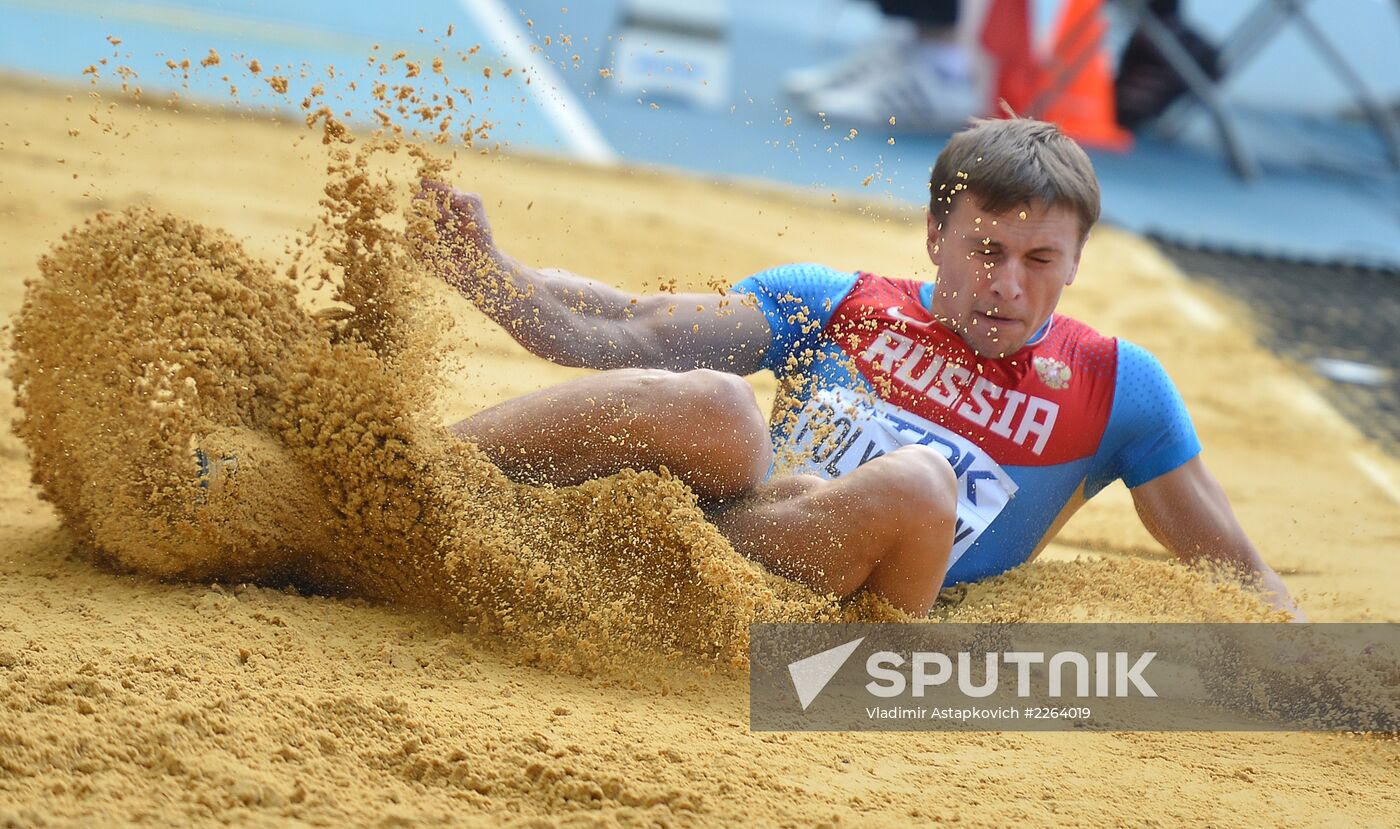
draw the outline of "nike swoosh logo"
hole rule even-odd
[[[932,320],[927,321],[923,321],[910,317],[902,312],[899,306],[890,306],[887,310],[887,314],[892,317],[911,326],[926,328],[932,326]]]

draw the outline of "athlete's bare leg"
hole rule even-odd
[[[838,479],[828,480],[806,474],[772,480],[758,488],[753,495],[717,513],[711,518],[738,551],[772,570],[821,592],[845,597],[868,590],[914,616],[926,613],[937,596],[946,574],[956,520],[956,479],[944,456],[924,446],[907,446],[869,462]]]
[[[712,505],[712,520],[740,553],[819,592],[847,597],[866,589],[915,615],[926,613],[940,589],[947,566],[956,516],[956,480],[945,458],[927,447],[908,446],[880,457],[833,481],[801,474],[762,483],[773,458],[767,424],[748,385],[737,376],[711,371],[674,372],[630,369],[605,372],[502,403],[458,423],[452,431],[474,442],[512,478],[538,484],[570,485],[628,468],[655,469],[663,465]]]
[[[536,484],[571,485],[629,468],[654,470],[664,465],[709,503],[739,498],[763,480],[773,459],[766,420],[748,384],[736,375],[707,370],[680,372],[624,368],[587,377],[507,401],[470,417],[451,427],[454,433],[476,443],[509,477]]]

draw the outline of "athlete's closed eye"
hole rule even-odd
[[[995,259],[1000,257],[1004,252],[1002,245],[996,242],[984,242],[974,247],[971,255],[979,256],[985,259]]]

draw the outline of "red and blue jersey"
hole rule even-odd
[[[1200,444],[1180,396],[1157,360],[1137,345],[1103,336],[1081,322],[1055,313],[1017,353],[998,359],[977,356],[958,335],[934,320],[930,310],[933,284],[860,273],[841,273],[819,265],[790,265],[764,271],[740,282],[733,291],[753,296],[771,327],[772,341],[763,363],[785,382],[781,409],[772,420],[778,472],[797,471],[835,478],[902,445],[923,443],[944,453],[958,478],[958,518],[946,584],[979,580],[1024,563],[1040,547],[1066,505],[1080,492],[1086,499],[1119,478],[1131,489],[1177,468],[1199,454]]]

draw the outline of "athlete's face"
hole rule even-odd
[[[1001,358],[1020,349],[1053,312],[1064,288],[1073,282],[1082,250],[1079,218],[1069,208],[1024,206],[1000,214],[982,210],[970,192],[959,199],[941,229],[931,214],[928,220],[928,253],[938,272],[932,303],[935,318],[958,333],[979,356]]]

